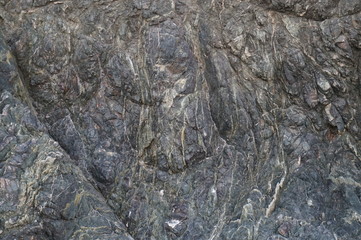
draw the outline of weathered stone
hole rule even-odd
[[[361,5],[358,0],[291,1],[275,0],[222,0],[202,1],[180,0],[155,0],[93,1],[14,0],[0,2],[0,154],[0,239],[219,239],[359,239],[361,226],[361,114],[360,97]]]

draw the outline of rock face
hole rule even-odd
[[[361,239],[361,4],[359,0],[211,0],[207,1],[179,0],[33,0],[0,1],[0,158],[0,239],[101,239],[148,240],[193,239],[257,239],[261,240],[282,239],[327,239],[344,240]]]

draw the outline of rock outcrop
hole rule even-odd
[[[0,1],[0,180],[0,239],[115,239],[134,240],[207,239],[211,240],[234,239],[305,239],[361,239],[361,6],[360,0],[211,0],[207,1],[175,0],[32,0]]]

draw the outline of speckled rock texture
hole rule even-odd
[[[0,240],[69,239],[173,240],[361,240],[361,2],[356,0],[60,0],[0,0]]]

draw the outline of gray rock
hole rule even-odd
[[[194,1],[187,0],[61,1],[44,0],[38,1],[15,0],[0,2],[0,180],[0,239],[7,239],[238,239],[361,239],[361,104],[360,93],[361,5],[358,0],[293,1],[271,0],[230,0]]]

